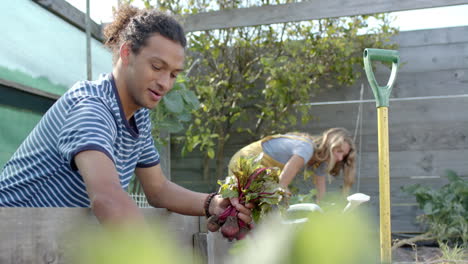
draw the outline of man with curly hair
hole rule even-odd
[[[5,166],[0,177],[0,206],[19,207],[91,207],[97,218],[103,223],[120,224],[143,221],[143,215],[134,202],[125,191],[133,174],[137,176],[151,205],[155,207],[163,207],[178,213],[190,215],[204,215],[219,214],[231,203],[240,211],[239,217],[246,223],[251,222],[250,210],[235,199],[230,200],[222,199],[219,195],[194,192],[177,185],[166,179],[161,169],[159,154],[152,140],[149,113],[172,88],[178,74],[183,71],[186,41],[182,26],[171,16],[154,10],[144,11],[125,5],[116,12],[114,21],[105,28],[106,44],[113,52],[113,69],[111,74],[101,75],[98,80],[78,82],[52,106]]]

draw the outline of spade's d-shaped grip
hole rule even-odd
[[[365,71],[369,82],[374,94],[376,101],[376,107],[389,107],[389,97],[394,83],[396,79],[399,62],[399,55],[398,51],[392,50],[378,49],[374,49],[366,48],[363,54]],[[386,86],[379,86],[374,75],[372,67],[372,61],[392,62],[392,68],[390,77]]]

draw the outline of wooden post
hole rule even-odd
[[[90,7],[90,0],[86,0],[86,58],[87,80],[92,80],[92,66],[91,47],[91,28]]]

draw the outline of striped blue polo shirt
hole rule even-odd
[[[74,162],[75,155],[82,151],[89,150],[100,151],[109,157],[114,163],[117,170],[122,188],[126,190],[136,167],[150,167],[159,164],[159,154],[155,147],[151,134],[151,126],[148,109],[140,108],[128,122],[125,117],[112,74],[100,76],[99,80],[78,82],[69,90],[50,108],[37,125],[6,164],[0,176],[0,206],[17,207],[90,207],[90,202],[83,179],[78,171]]]

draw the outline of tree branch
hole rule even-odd
[[[427,241],[437,239],[437,236],[436,236],[431,233],[427,232],[408,239],[398,240],[393,244],[392,249],[393,250],[395,250],[400,247],[404,245],[411,245],[415,243],[416,242],[423,241]]]

